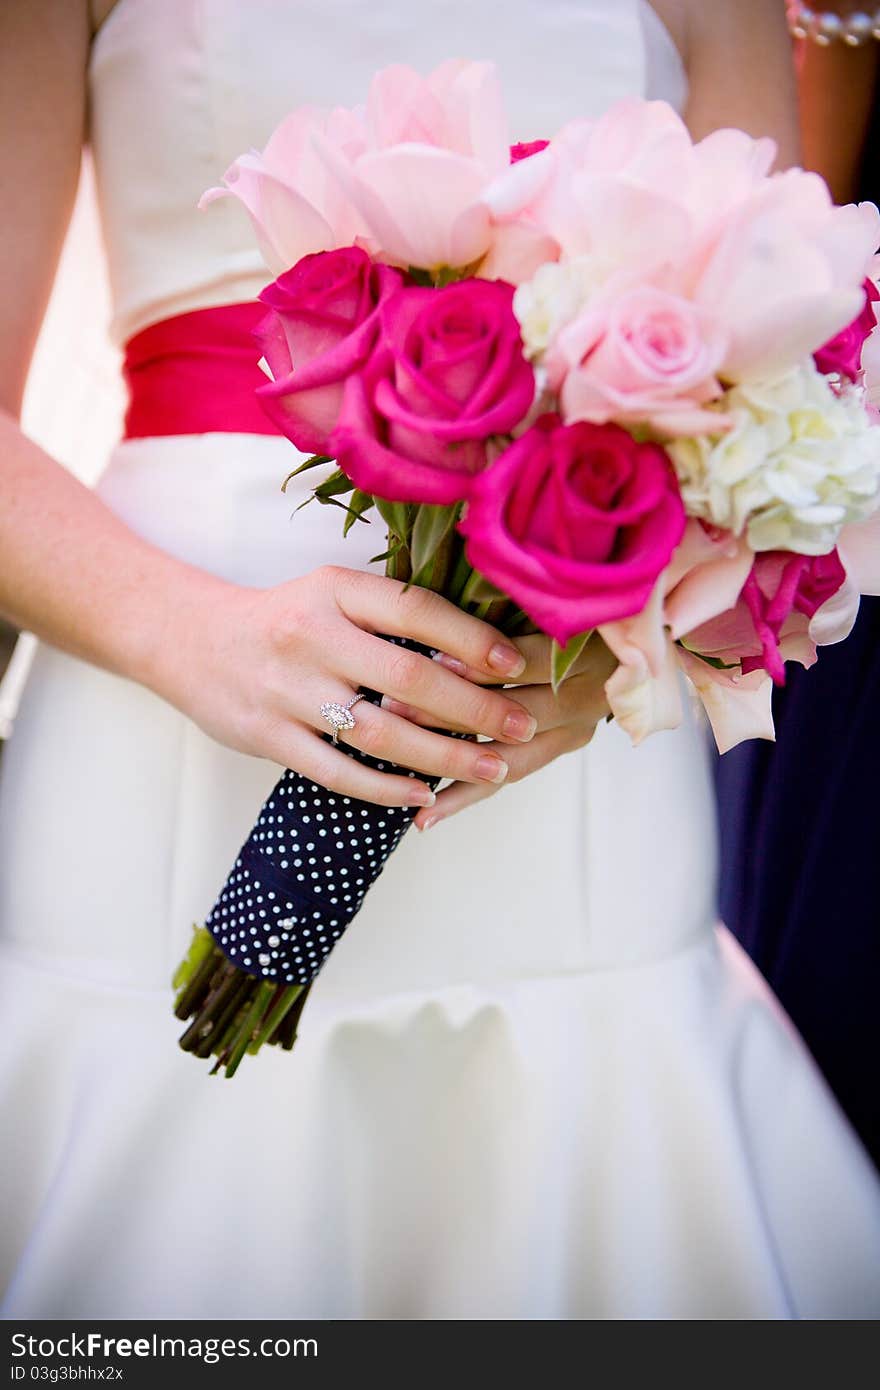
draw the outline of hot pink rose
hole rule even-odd
[[[523,355],[518,323],[512,311],[513,288],[509,284],[470,279],[439,290],[409,286],[385,301],[380,310],[381,338],[379,347],[361,373],[349,379],[345,389],[342,410],[328,449],[359,488],[383,497],[414,502],[450,503],[467,496],[473,477],[486,466],[489,438],[510,432],[526,415],[534,397],[534,375]]]
[[[744,674],[763,669],[780,685],[785,683],[784,662],[795,659],[807,667],[815,661],[815,644],[810,635],[810,620],[843,586],[847,575],[835,549],[826,555],[808,556],[783,551],[758,554],[735,607],[686,635],[686,646],[702,655],[716,658],[731,666],[740,664]]]
[[[388,266],[374,265],[363,250],[353,247],[307,256],[263,291],[259,297],[271,310],[256,332],[275,380],[257,390],[264,409],[284,434],[304,453],[325,453],[340,410],[345,380],[361,367],[371,353],[379,332],[379,307],[402,286],[402,276]]]
[[[561,408],[566,421],[589,420],[600,423],[613,419],[619,422],[647,422],[669,434],[690,434],[719,427],[719,415],[701,408],[722,391],[715,375],[725,355],[726,334],[707,312],[680,297],[649,286],[639,286],[611,296],[564,327],[548,355],[547,366],[554,384],[561,383]]]
[[[864,280],[865,302],[860,314],[846,327],[814,354],[816,365],[821,372],[828,374],[839,374],[854,382],[859,378],[862,364],[862,350],[865,342],[877,325],[877,319],[874,305],[880,298],[880,292],[870,277]]]
[[[510,164],[515,164],[540,152],[548,147],[549,141],[545,139],[540,139],[531,141],[514,143],[510,148]]]
[[[557,415],[544,415],[475,480],[461,529],[467,538],[467,555],[474,567],[515,600],[542,630],[564,643],[577,634],[642,610],[685,529],[685,512],[666,451],[657,445],[639,443],[620,426],[583,423],[566,426]]]

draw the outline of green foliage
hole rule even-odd
[[[410,541],[411,563],[414,583],[428,583],[437,553],[451,531],[459,510],[458,505],[435,505],[423,504],[418,507]]]
[[[490,604],[505,600],[505,595],[480,573],[476,571],[472,571],[464,587],[461,597],[463,607],[470,603],[481,605]]]
[[[559,689],[583,651],[592,634],[592,630],[573,636],[566,645],[562,646],[554,639],[552,643],[551,656],[551,680],[553,692],[557,694]]]
[[[400,502],[393,502],[387,499],[376,497],[375,502],[377,509],[389,528],[390,533],[400,541],[404,546],[408,545],[411,523],[411,509],[408,504]]]
[[[291,472],[287,476],[282,484],[282,492],[286,491],[287,486],[292,479],[306,471],[319,466],[323,466],[333,461],[330,457],[321,455],[313,455]]]
[[[343,533],[346,537],[357,520],[367,521],[365,514],[374,504],[374,499],[372,495],[364,492],[359,489],[355,489],[348,510],[348,514],[344,524]]]

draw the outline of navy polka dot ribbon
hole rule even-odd
[[[309,984],[333,947],[359,910],[365,897],[417,813],[418,807],[384,807],[327,790],[294,771],[286,771],[268,798],[205,924],[218,945],[234,966],[251,975],[282,984]],[[345,746],[346,753],[370,768],[416,777],[412,772]],[[432,650],[403,639],[388,639],[428,656]],[[377,691],[364,690],[365,698],[378,705],[382,697]],[[434,788],[440,779],[421,778]]]

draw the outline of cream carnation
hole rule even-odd
[[[843,524],[865,518],[880,503],[880,429],[871,425],[861,392],[855,388],[836,391],[810,361],[772,380],[744,383],[729,390],[712,406],[733,422],[727,431],[675,441],[667,447],[675,466],[687,512],[739,535],[745,533],[750,546],[757,551],[786,549],[806,554],[824,554],[834,547]]]

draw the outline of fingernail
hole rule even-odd
[[[454,657],[442,652],[438,652],[433,659],[446,668],[456,674],[465,676],[468,669],[465,663]]]
[[[409,717],[411,711],[411,707],[386,695],[382,699],[380,703],[380,707],[388,712],[404,717]]]
[[[420,823],[419,829],[423,832],[428,830],[438,823],[438,821],[443,818],[439,816],[430,816]]]
[[[507,777],[509,770],[508,764],[495,755],[489,754],[479,758],[475,765],[478,776],[482,779],[497,784],[502,783]]]
[[[497,672],[511,676],[515,676],[522,673],[526,665],[525,659],[517,649],[509,645],[499,643],[492,647],[488,656],[488,665]]]
[[[413,791],[410,796],[408,804],[429,807],[434,805],[436,801],[436,794],[429,789]]]
[[[537,721],[534,717],[524,712],[511,712],[505,717],[502,728],[505,735],[523,742],[531,741],[537,730]]]

